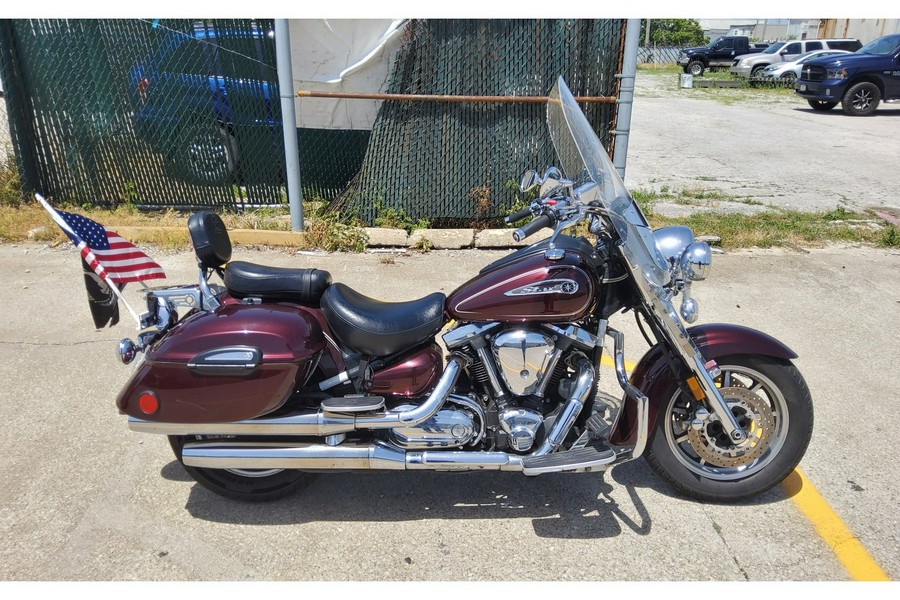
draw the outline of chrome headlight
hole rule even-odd
[[[677,264],[687,247],[694,241],[694,236],[690,228],[685,226],[668,226],[653,230],[653,236],[656,244],[660,252],[669,265]]]
[[[680,261],[680,267],[684,278],[688,281],[701,281],[707,278],[711,265],[711,248],[707,242],[694,242],[687,247],[681,256]]]
[[[841,80],[846,79],[848,74],[846,70],[842,68],[835,69],[826,69],[826,79],[831,80]]]

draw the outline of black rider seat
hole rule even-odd
[[[323,294],[331,284],[331,274],[325,271],[312,268],[304,269],[270,267],[246,262],[234,261],[227,264],[225,268],[224,279],[225,286],[231,295],[237,298],[256,297],[263,299],[298,303],[308,305],[318,306]]]
[[[431,294],[419,300],[392,303],[382,302],[363,295],[343,284],[337,283],[329,286],[321,298],[321,306],[326,319],[333,332],[345,346],[352,350],[368,356],[387,356],[409,348],[435,335],[442,328],[446,296],[440,292]]]

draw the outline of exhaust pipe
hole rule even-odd
[[[405,411],[357,415],[326,412],[322,410],[283,417],[220,423],[169,423],[148,421],[129,416],[128,421],[130,429],[137,432],[172,435],[297,436],[322,437],[364,429],[388,429],[400,426],[409,427],[425,422],[438,412],[455,386],[461,371],[468,363],[468,359],[461,355],[452,355],[438,383],[425,401],[413,409]]]
[[[182,451],[182,461],[186,466],[221,469],[273,469],[328,470],[430,470],[449,471],[490,470],[522,471],[521,457],[501,452],[427,451],[408,452],[379,442],[369,446],[292,445],[288,444],[231,442],[227,443],[194,442],[185,444]]]

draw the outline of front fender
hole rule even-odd
[[[789,360],[795,359],[798,355],[781,342],[769,335],[751,328],[730,324],[708,324],[687,328],[688,333],[706,360],[715,360],[721,357],[737,354],[755,354]],[[658,410],[673,382],[673,377],[660,345],[656,345],[645,354],[633,370],[629,381],[649,398],[649,421],[651,429],[656,421]],[[611,441],[620,445],[632,443],[635,437],[635,408],[633,402],[627,402]]]

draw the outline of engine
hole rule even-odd
[[[492,347],[500,373],[510,392],[517,396],[526,396],[544,391],[542,385],[546,374],[551,371],[555,363],[554,340],[541,332],[517,329],[503,332],[492,339]]]
[[[485,418],[483,408],[474,400],[465,396],[451,395],[448,399],[448,403],[431,418],[417,426],[399,427],[390,430],[390,441],[403,449],[420,449],[460,447],[470,443],[474,445],[481,440],[484,433]],[[396,411],[413,410],[415,406],[406,405],[395,407]]]

